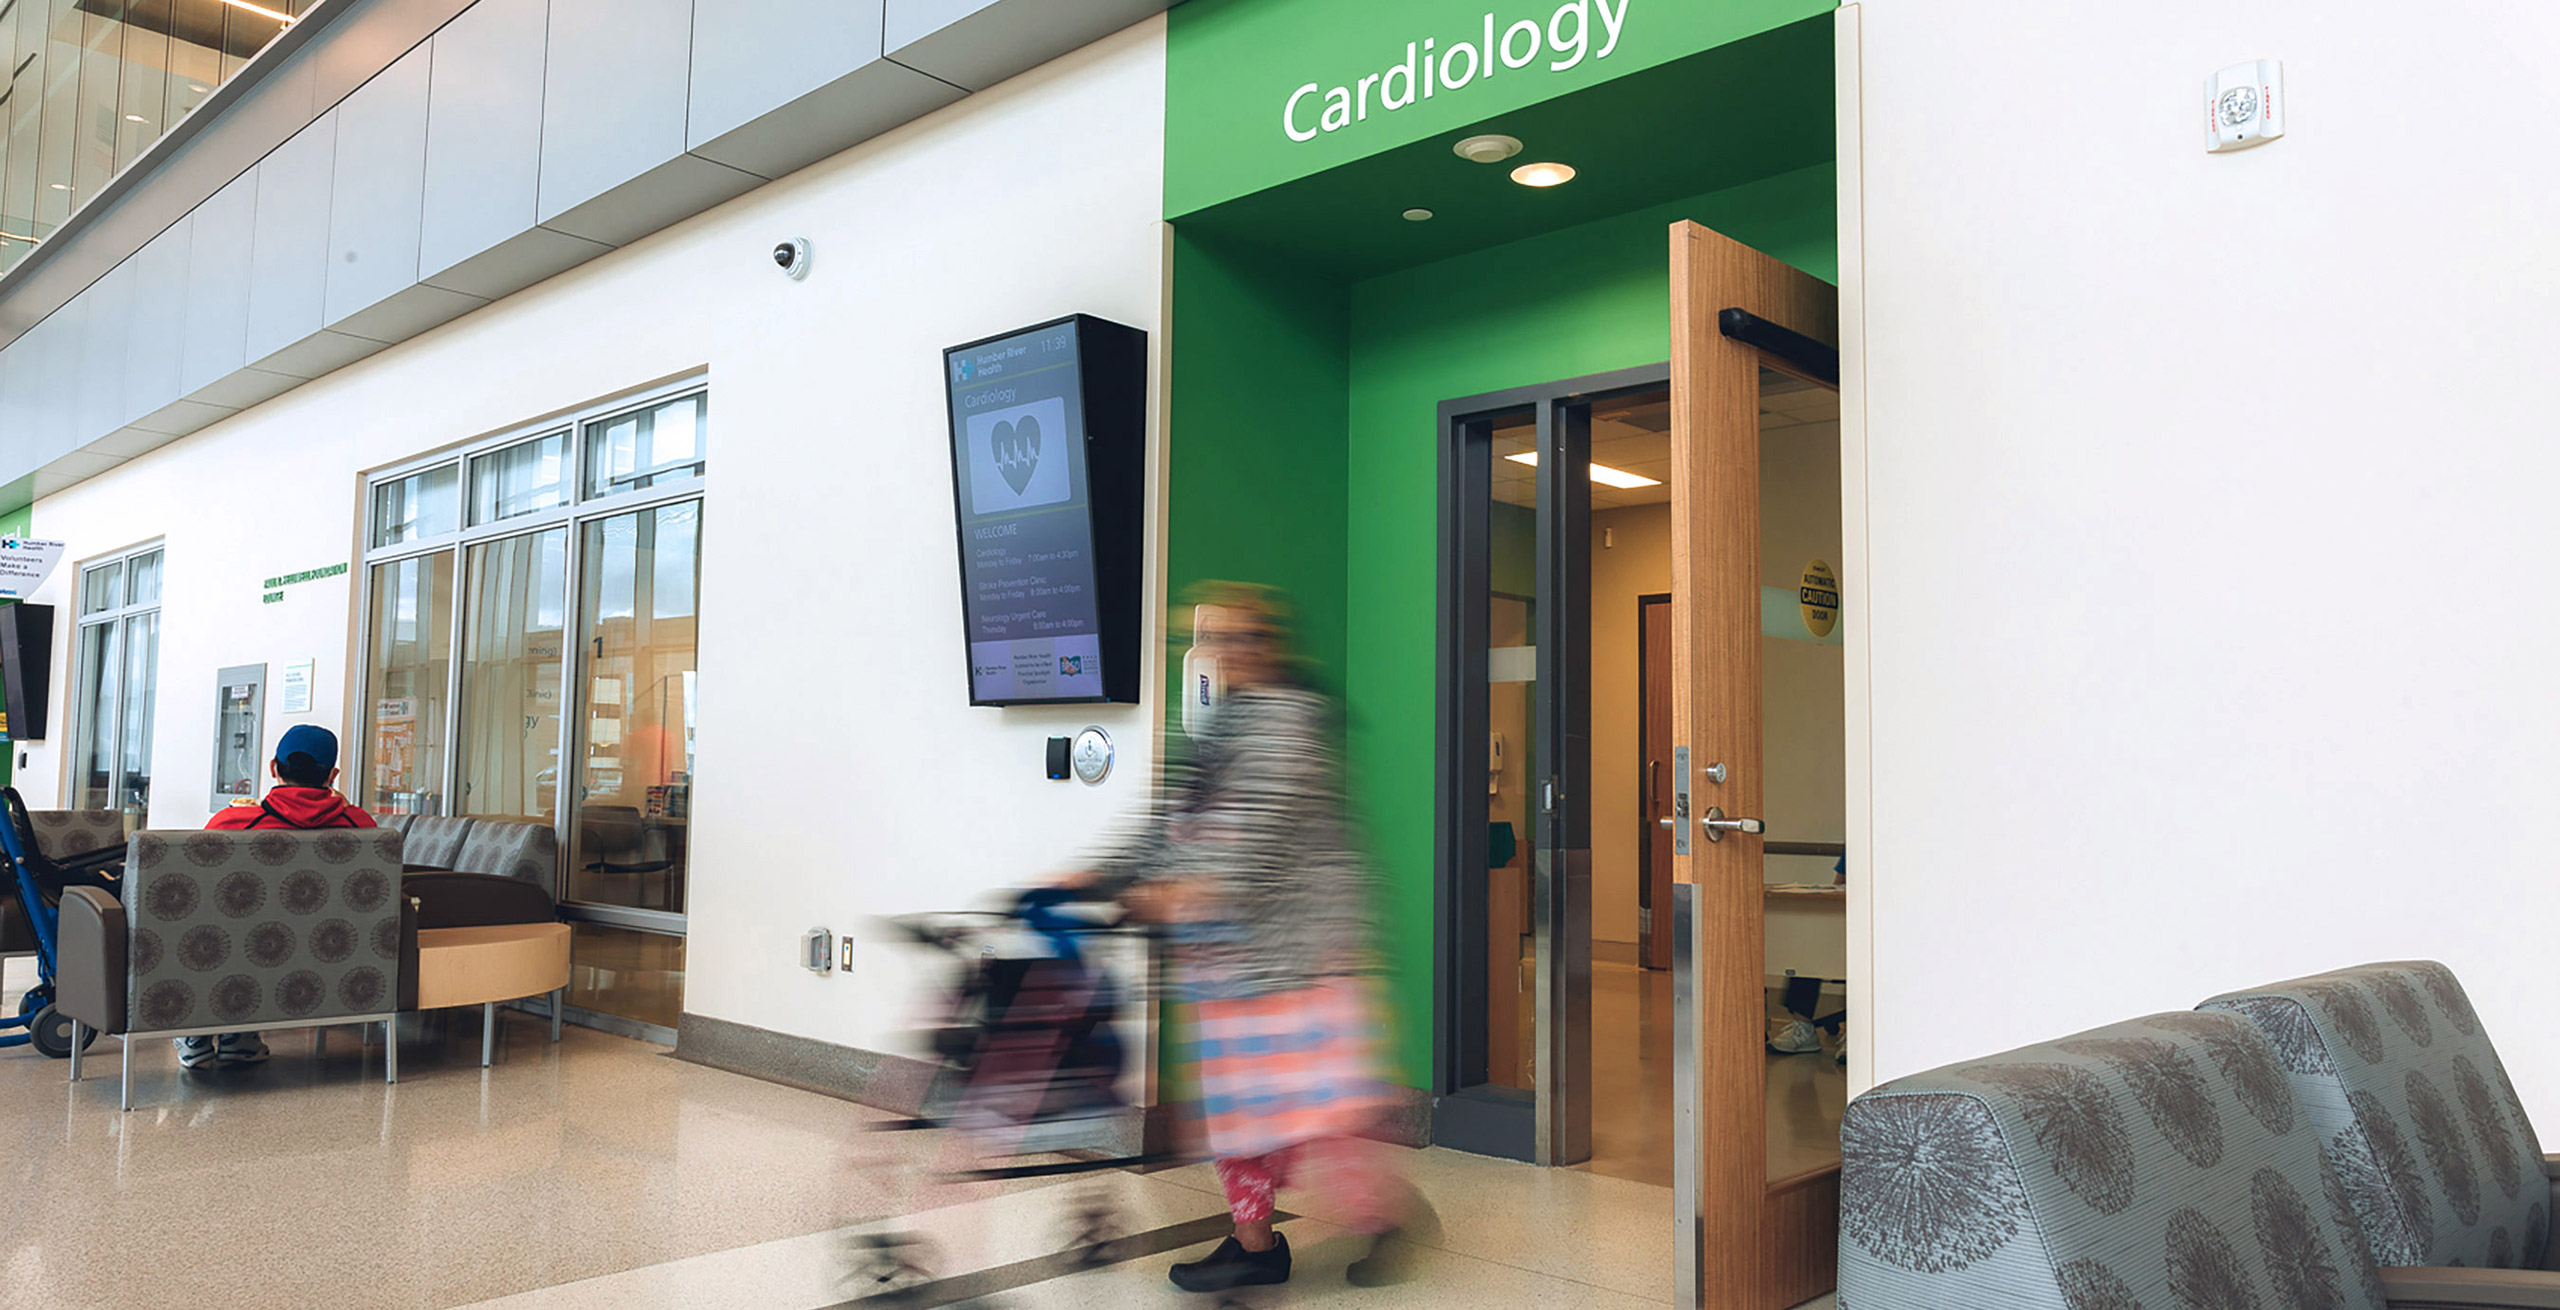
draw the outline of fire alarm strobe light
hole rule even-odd
[[[1498,134],[1485,134],[1466,138],[1454,144],[1453,151],[1460,157],[1479,164],[1495,164],[1516,156],[1523,148],[1523,143],[1516,138]]]
[[[2283,136],[2285,129],[2281,61],[2268,59],[2232,65],[2219,71],[2205,83],[2205,106],[2208,153],[2223,153],[2250,148]]]

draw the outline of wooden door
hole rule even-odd
[[[1837,293],[1830,285],[1700,225],[1683,221],[1671,230],[1673,509],[1673,743],[1689,762],[1685,777],[1675,764],[1674,918],[1687,918],[1685,980],[1675,980],[1676,1205],[1679,1213],[1677,1303],[1727,1310],[1782,1310],[1828,1288],[1837,1215],[1837,1170],[1773,1181],[1767,1172],[1762,837],[1752,831],[1710,830],[1709,819],[1755,826],[1763,811],[1761,700],[1759,378],[1771,355],[1726,332],[1726,323],[1765,343],[1769,329],[1837,351]]]
[[[1672,695],[1670,596],[1648,596],[1640,601],[1639,754],[1639,787],[1642,800],[1638,814],[1637,849],[1641,852],[1639,874],[1639,963],[1645,969],[1662,970],[1672,966],[1672,833],[1657,820],[1671,813]]]

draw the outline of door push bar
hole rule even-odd
[[[1836,388],[1839,384],[1840,362],[1838,350],[1815,339],[1738,308],[1726,308],[1718,316],[1719,330],[1723,336],[1780,358],[1807,374]]]

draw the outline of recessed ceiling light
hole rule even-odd
[[[201,84],[189,83],[189,90],[193,92],[200,93],[206,92],[208,88]]]
[[[1590,479],[1594,482],[1620,489],[1633,489],[1661,485],[1660,480],[1594,462],[1590,467]],[[1539,463],[1538,451],[1526,451],[1505,456],[1508,460],[1534,467]]]
[[[1536,188],[1547,188],[1559,186],[1576,178],[1576,170],[1568,165],[1551,162],[1541,162],[1521,166],[1511,171],[1512,180],[1521,185]]]
[[[1499,134],[1485,134],[1466,138],[1455,143],[1452,150],[1460,157],[1476,163],[1491,164],[1506,160],[1521,152],[1523,145],[1517,138]]]
[[[1406,221],[1419,223],[1428,221],[1435,217],[1434,211],[1427,208],[1413,207],[1403,211],[1402,216]]]
[[[71,188],[68,184],[58,183],[49,184],[51,189],[62,191],[69,191]]]
[[[126,121],[137,123],[146,123],[149,121],[145,117],[137,114],[129,114],[124,116]]]

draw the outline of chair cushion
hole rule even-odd
[[[551,893],[558,872],[558,843],[556,831],[547,823],[492,819],[476,819],[451,866],[456,871],[500,875],[526,880]]]
[[[131,840],[122,896],[131,931],[128,1031],[142,1033],[223,1025],[244,1029],[302,1024],[393,1011],[399,991],[401,839],[397,833],[360,829],[145,832]]]
[[[38,854],[57,861],[107,848],[124,846],[127,838],[121,813],[114,810],[30,810],[28,816]]]
[[[2384,1297],[2354,1212],[2263,1036],[2237,1016],[2168,1013],[1889,1082],[1850,1103],[1842,1122],[1839,1306],[1844,1310],[1990,1306],[2101,1310],[2160,1307],[2384,1310]]]
[[[405,834],[405,858],[411,866],[452,869],[475,821],[466,817],[423,815],[412,820]]]
[[[2377,1260],[2386,1265],[2539,1268],[2548,1238],[2552,1186],[2541,1170],[2541,1146],[2484,1027],[2452,972],[2438,962],[2414,961],[2371,964],[2214,997],[2199,1008],[2244,1015],[2268,1035],[2360,1214]]]

